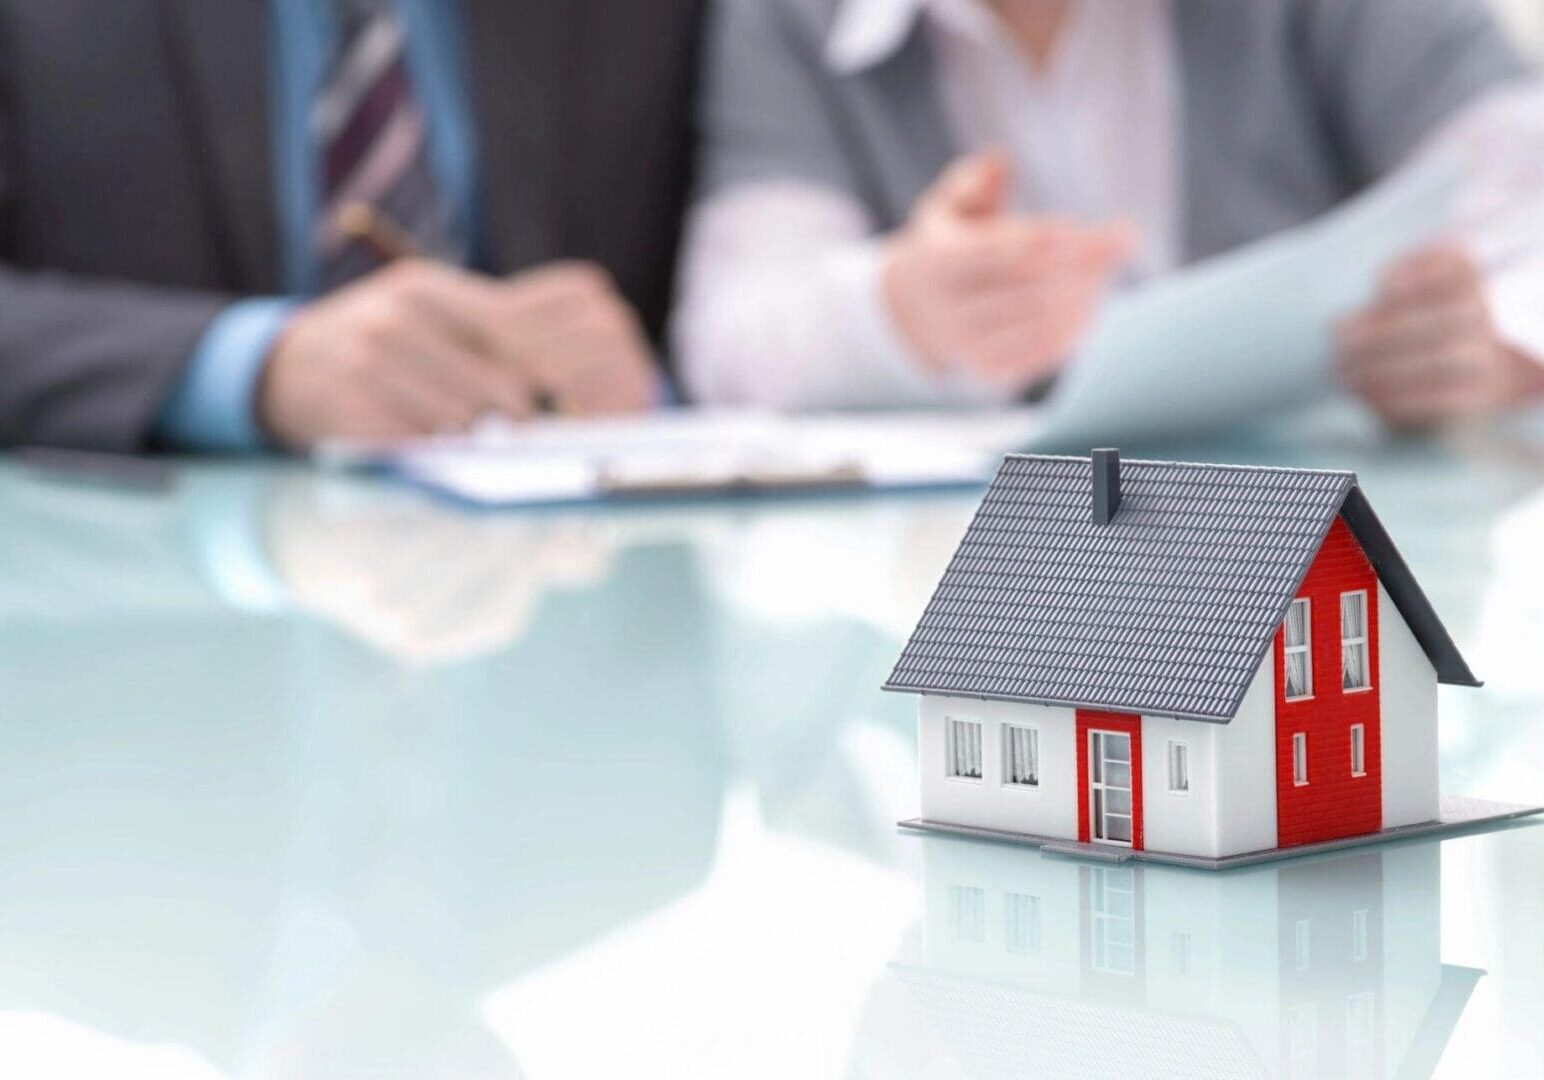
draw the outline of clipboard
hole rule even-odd
[[[521,425],[491,422],[466,435],[423,440],[407,445],[331,444],[318,450],[317,461],[333,468],[372,468],[466,506],[488,509],[729,497],[763,497],[862,492],[970,489],[986,485],[1005,453],[1024,446],[1043,421],[1041,409],[1005,411],[797,416],[751,411],[677,410],[635,418],[604,420],[544,420]]]

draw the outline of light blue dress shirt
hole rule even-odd
[[[266,356],[294,310],[317,290],[318,273],[311,238],[321,202],[319,149],[310,135],[310,111],[326,74],[337,30],[333,5],[322,0],[270,0],[271,33],[270,80],[274,176],[283,296],[253,298],[232,304],[208,328],[159,416],[156,431],[159,440],[182,449],[233,452],[262,450],[266,444],[253,413],[253,396]],[[455,0],[397,0],[406,36],[407,59],[417,97],[428,116],[431,160],[463,236],[478,237],[476,134],[465,63],[465,49],[459,7]]]

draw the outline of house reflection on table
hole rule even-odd
[[[892,973],[935,1036],[934,1048],[970,1077],[1020,1076],[1031,1062],[1036,1076],[1185,1077],[1423,1077],[1431,1075],[1482,972],[1441,963],[1440,845],[1434,842],[1389,846],[1223,873],[1072,861],[1021,849],[939,839],[928,842],[924,854],[924,922],[892,965]]]

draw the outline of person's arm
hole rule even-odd
[[[697,200],[687,223],[671,337],[687,396],[696,403],[808,407],[930,399],[932,392],[890,324],[879,295],[880,252],[846,152],[829,115],[813,28],[798,26],[781,0],[720,0],[713,6],[700,108],[703,139]]]
[[[1539,144],[1538,130],[1518,132],[1508,118],[1511,89],[1526,86],[1527,66],[1481,0],[1417,0],[1394,6],[1366,0],[1316,6],[1311,38],[1320,98],[1354,178],[1367,183],[1394,171],[1418,153],[1458,153],[1472,170],[1463,201],[1494,202],[1493,174],[1509,171],[1508,156]],[[1518,297],[1536,291],[1539,277],[1503,269],[1487,256],[1484,227],[1400,257],[1386,269],[1372,303],[1343,320],[1336,339],[1339,379],[1396,429],[1419,429],[1482,416],[1539,399],[1544,389],[1544,340],[1517,315]]]
[[[1537,226],[1544,221],[1544,193],[1538,188],[1536,160],[1544,139],[1544,86],[1532,85],[1490,94],[1446,126],[1429,153],[1465,162],[1470,175],[1461,195],[1457,226],[1449,240],[1399,259],[1386,273],[1373,303],[1344,323],[1339,343],[1341,373],[1345,382],[1396,428],[1427,427],[1544,401],[1544,253]]]
[[[153,430],[156,441],[168,447],[187,451],[252,452],[264,449],[268,442],[259,424],[255,409],[256,391],[265,363],[285,327],[299,306],[298,301],[281,298],[256,298],[237,302],[221,312],[202,337],[158,413]]]
[[[747,404],[796,409],[924,404],[986,404],[1012,400],[1051,373],[1066,356],[1129,243],[1111,230],[1014,217],[1006,212],[1007,162],[993,153],[966,158],[951,168],[920,198],[903,227],[880,237],[863,204],[853,162],[828,103],[829,87],[815,28],[799,24],[796,6],[783,0],[720,0],[705,82],[705,141],[702,189],[688,229],[673,338],[689,397],[706,404]]]
[[[836,190],[796,181],[769,181],[737,187],[697,205],[688,222],[673,339],[689,398],[697,403],[801,409],[993,402],[1007,393],[970,376],[930,373],[895,324],[883,299],[884,239],[874,236],[861,204]]]
[[[29,273],[0,262],[0,445],[38,444],[127,452],[145,449],[162,407],[207,329],[231,301],[223,296],[96,280],[55,273]]]
[[[1302,3],[1308,15],[1305,34],[1309,73],[1321,109],[1355,180],[1367,184],[1394,170],[1459,114],[1490,92],[1528,77],[1528,64],[1513,46],[1485,0],[1342,0]]]
[[[10,223],[14,214],[12,120],[4,80],[0,77],[0,447],[27,443],[130,452],[144,448],[164,403],[205,332],[230,301],[223,296],[93,279],[61,273],[28,270],[14,263]]]

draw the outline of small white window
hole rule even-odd
[[[1171,740],[1168,744],[1168,791],[1173,794],[1188,794],[1190,790],[1190,780],[1188,764],[1188,745],[1183,741]]]
[[[1004,725],[1004,756],[1003,760],[1004,782],[1010,785],[1034,787],[1039,785],[1038,729]]]
[[[1306,786],[1309,782],[1308,759],[1308,738],[1306,733],[1295,733],[1292,740],[1293,762],[1293,780],[1295,786]]]
[[[982,726],[980,722],[950,719],[946,724],[948,777],[960,779],[980,780],[982,776]]]
[[[1188,932],[1176,932],[1171,939],[1171,961],[1174,974],[1178,976],[1186,976],[1191,975],[1193,943],[1192,935]]]
[[[1372,684],[1369,659],[1367,608],[1367,593],[1362,591],[1341,594],[1341,622],[1343,691],[1357,691],[1370,689]]]
[[[1311,606],[1308,598],[1299,598],[1291,603],[1284,626],[1284,641],[1286,690],[1285,696],[1288,701],[1310,698],[1313,693],[1311,646]]]
[[[1351,742],[1351,770],[1353,777],[1363,777],[1367,776],[1365,753],[1365,724],[1355,724],[1350,728]]]
[[[951,888],[951,921],[956,939],[963,942],[983,942],[985,938],[985,919],[986,897],[983,888],[956,885]]]
[[[1007,951],[1028,955],[1039,955],[1042,951],[1043,933],[1042,901],[1039,896],[1008,892],[1005,897],[1004,912],[1004,934]]]
[[[1311,922],[1305,919],[1296,921],[1294,936],[1294,957],[1296,970],[1303,972],[1309,971],[1311,962]]]
[[[1354,962],[1360,963],[1367,960],[1369,953],[1368,928],[1369,922],[1369,913],[1367,909],[1357,909],[1352,916],[1352,958]]]

